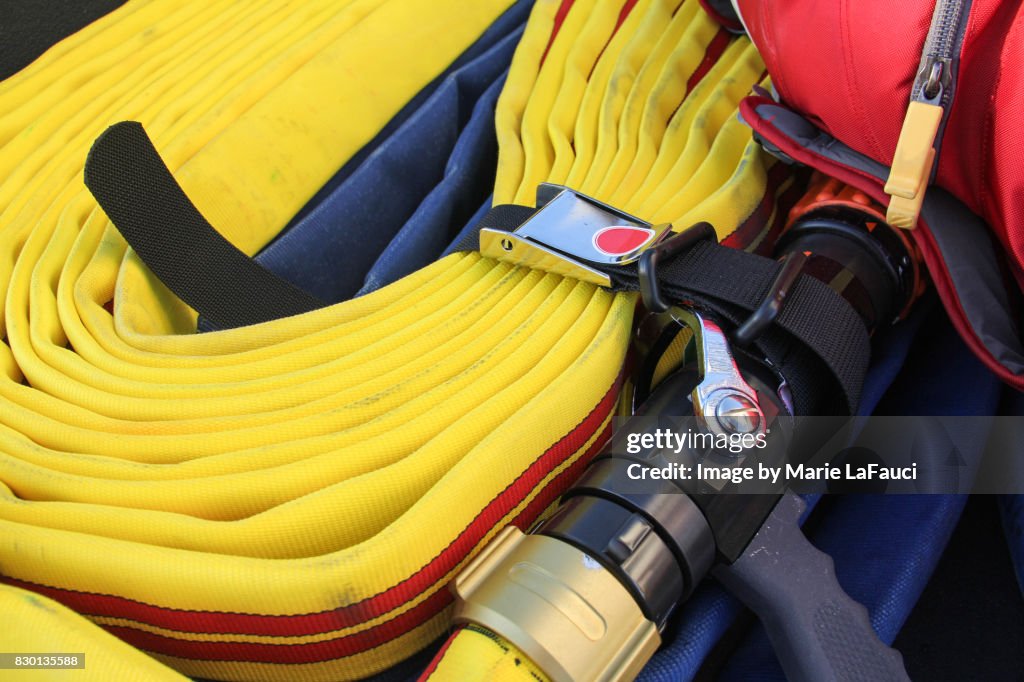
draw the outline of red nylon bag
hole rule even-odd
[[[1024,137],[1021,133],[1021,117],[1024,112],[1024,10],[1021,0],[860,0],[853,2],[810,0],[735,0],[740,19],[764,59],[779,101],[755,95],[742,103],[741,114],[769,150],[785,159],[808,165],[854,185],[889,207],[890,222],[899,226],[901,211],[914,203],[900,194],[912,193],[918,180],[931,186],[913,196],[924,201],[919,214],[911,208],[907,221],[953,322],[971,348],[1001,379],[1024,390],[1024,344],[1020,343],[1019,297],[1024,278]],[[704,2],[729,27],[739,27],[726,2]],[[924,156],[934,151],[934,166]]]

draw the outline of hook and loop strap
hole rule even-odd
[[[92,147],[84,167],[85,184],[128,242],[158,278],[183,300],[221,328],[246,326],[316,310],[326,304],[261,266],[217,232],[195,206],[172,175],[141,124],[133,121],[125,121],[113,125],[101,134]]]

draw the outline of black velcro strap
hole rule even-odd
[[[755,344],[788,381],[798,415],[848,415],[856,410],[870,355],[870,341],[864,322],[849,303],[824,283],[808,275],[801,275],[774,322]],[[758,307],[768,294],[781,266],[774,260],[705,240],[660,267],[658,278],[665,296],[714,312],[718,320],[739,325]],[[611,274],[616,287],[623,290],[637,290],[636,268],[630,267]]]
[[[231,328],[259,323],[323,308],[324,303],[261,266],[218,233],[189,199],[164,163],[141,124],[136,122],[121,122],[110,127],[94,142],[86,161],[84,171],[85,184],[129,244],[158,278],[186,303],[219,328]]]
[[[754,344],[788,381],[797,415],[850,415],[856,410],[870,355],[869,337],[863,320],[839,294],[817,279],[801,275],[773,324]],[[762,303],[782,266],[774,260],[704,240],[668,262],[659,265],[658,278],[662,291],[667,298],[711,312],[717,321],[739,325]],[[496,206],[482,221],[480,225],[513,231],[537,210],[525,207]],[[639,283],[636,265],[608,267],[589,264],[611,276],[615,291],[638,291]],[[466,250],[478,249],[478,236],[474,233],[459,244]]]

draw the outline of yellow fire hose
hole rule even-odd
[[[231,242],[250,254],[269,241],[334,172],[511,4],[510,0],[373,0],[233,3],[130,2],[67,40],[0,86],[0,314],[0,583],[0,598],[18,606],[19,618],[0,622],[0,649],[70,643],[89,653],[83,679],[157,679],[149,660],[128,657],[114,635],[184,675],[226,680],[352,680],[385,669],[426,646],[449,628],[449,583],[470,557],[510,522],[525,528],[555,500],[608,435],[632,321],[635,297],[467,254],[455,254],[369,296],[258,326],[195,335],[195,314],[165,289],[130,251],[80,182],[88,145],[109,123],[141,120],[191,199]],[[518,50],[496,115],[501,152],[494,201],[529,203],[539,181],[562,182],[654,222],[713,222],[723,237],[746,225],[738,244],[756,246],[775,204],[766,161],[735,114],[738,99],[762,78],[763,66],[747,40],[725,37],[693,0],[539,0]],[[61,607],[37,608],[27,590],[57,601],[108,631],[99,630]],[[448,653],[481,661],[494,654],[458,642]]]

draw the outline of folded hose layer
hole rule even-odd
[[[183,674],[215,679],[319,680],[360,678],[387,668],[434,640],[448,628],[448,583],[474,552],[510,522],[525,528],[552,503],[605,441],[620,382],[635,302],[632,296],[466,254],[453,254],[366,296],[302,315],[232,330],[195,335],[196,314],[166,289],[132,253],[80,182],[89,144],[109,123],[141,120],[191,199],[230,241],[250,255],[268,242],[340,167],[513,3],[509,0],[354,0],[347,2],[132,2],[61,43],[0,87],[0,277],[3,288],[0,391],[0,581],[54,599]],[[721,32],[694,1],[540,1],[535,5],[497,106],[498,168],[494,201],[529,203],[539,181],[564,182],[653,222],[711,222],[737,246],[755,247],[772,225],[778,179],[735,115],[738,100],[763,77],[763,66],[749,43]],[[27,616],[19,629],[53,627]]]

